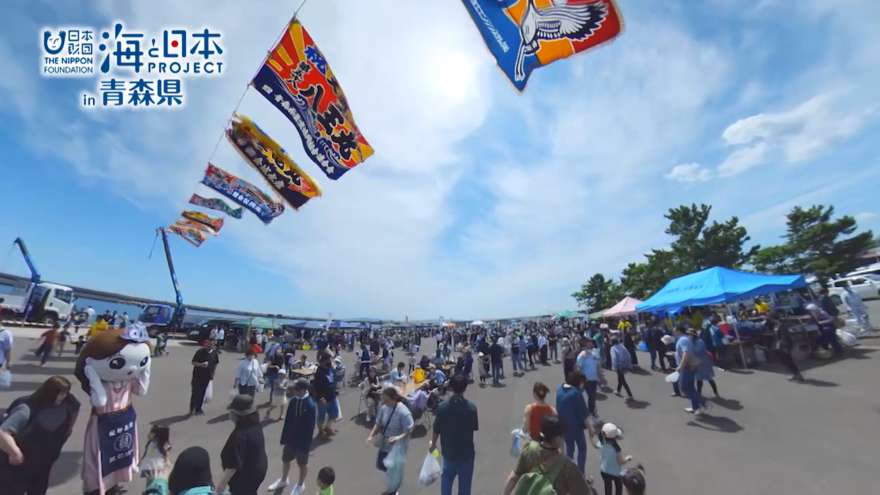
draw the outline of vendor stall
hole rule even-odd
[[[674,279],[669,282],[653,296],[635,307],[637,311],[649,311],[727,303],[772,293],[796,289],[808,286],[804,277],[799,275],[766,275],[742,272],[722,267],[715,267]],[[754,327],[749,327],[742,322],[737,322],[732,323],[733,337],[731,344],[736,347],[743,367],[755,362],[755,347],[760,341],[763,330],[759,331],[754,321]]]

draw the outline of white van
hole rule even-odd
[[[833,297],[836,296],[842,300],[845,292],[844,287],[849,286],[852,290],[860,295],[863,300],[880,298],[880,275],[871,273],[857,276],[849,276],[834,280],[829,285],[829,295]]]

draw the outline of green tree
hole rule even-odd
[[[794,273],[798,270],[792,268],[789,262],[792,256],[791,250],[788,245],[781,245],[779,246],[770,246],[762,248],[756,253],[752,260],[752,264],[755,271],[759,273],[780,274],[789,274]]]
[[[860,255],[872,247],[874,243],[874,234],[870,230],[854,235],[858,227],[855,218],[846,215],[833,220],[835,210],[833,206],[816,205],[806,209],[796,206],[787,216],[787,231],[784,237],[786,241],[777,253],[787,254],[784,265],[794,273],[815,275],[821,279],[825,279],[850,272],[861,265]]]
[[[587,284],[582,285],[581,290],[572,294],[576,300],[578,305],[586,308],[592,312],[607,308],[609,299],[609,291],[621,291],[615,287],[616,283],[612,280],[608,280],[601,273],[596,273],[588,280]]]
[[[684,274],[699,271],[716,266],[739,268],[748,263],[761,247],[755,245],[745,251],[745,245],[750,239],[745,228],[738,224],[739,220],[735,216],[723,223],[714,221],[709,225],[708,220],[713,207],[703,204],[699,206],[693,204],[670,209],[665,216],[670,222],[666,233],[677,238],[670,245],[674,259],[684,270]]]
[[[671,251],[656,249],[646,255],[646,263],[631,263],[621,272],[620,283],[626,295],[640,299],[646,299],[661,288],[670,280],[686,273],[676,261]]]

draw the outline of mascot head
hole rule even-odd
[[[138,378],[142,372],[150,367],[150,357],[152,353],[152,347],[148,340],[148,335],[142,324],[136,323],[124,329],[107,330],[90,339],[83,349],[77,360],[74,374],[79,381],[84,391],[89,392],[90,386],[89,381],[85,373],[85,366],[89,365],[96,370],[101,379],[106,382],[122,382]]]

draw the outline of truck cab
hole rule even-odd
[[[173,310],[171,306],[162,304],[148,304],[143,310],[138,319],[139,322],[143,323],[147,330],[150,337],[154,337],[160,333],[167,333],[172,320]]]
[[[155,337],[160,333],[168,333],[178,330],[185,315],[185,308],[176,313],[172,306],[164,304],[147,304],[138,319],[145,326],[150,337]]]

